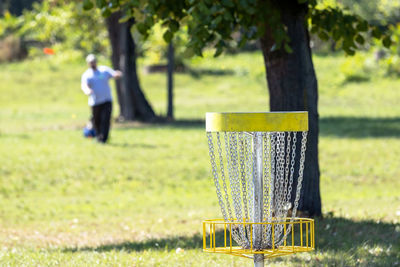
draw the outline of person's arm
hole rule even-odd
[[[91,89],[85,76],[83,74],[81,81],[81,87],[82,91],[86,94],[84,95],[91,95],[93,92],[93,90]]]
[[[108,72],[109,78],[111,78],[118,79],[122,77],[123,76],[122,72],[118,70],[114,70],[108,67],[105,67],[107,74]]]
[[[82,83],[82,87],[81,85],[83,91],[86,95],[90,95],[94,92],[93,91],[89,86],[88,84],[84,83]]]
[[[122,77],[123,76],[122,72],[118,70],[114,70],[114,72],[112,76],[114,79],[118,79]]]

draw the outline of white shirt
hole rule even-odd
[[[115,75],[115,71],[108,67],[104,66],[98,66],[96,70],[90,68],[85,71],[82,76],[81,81],[82,90],[85,91],[84,86],[88,86],[89,88],[93,90],[93,93],[89,95],[88,102],[88,106],[93,106],[101,104],[112,100],[111,92],[110,87],[108,81],[111,78]]]

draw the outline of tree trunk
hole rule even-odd
[[[121,16],[120,12],[116,12],[111,14],[106,20],[107,30],[108,30],[109,38],[111,46],[111,59],[112,65],[114,69],[120,69],[119,63],[120,49],[120,40],[119,19]],[[117,79],[119,80],[115,80],[117,96],[118,103],[120,108],[119,118],[123,119],[123,113],[124,115],[123,107],[124,107],[123,103],[123,99],[121,91],[121,79]]]
[[[169,119],[173,119],[174,115],[173,114],[173,80],[174,60],[174,49],[172,41],[171,41],[168,46],[168,60],[167,79],[168,97],[167,114],[167,118]]]
[[[123,23],[118,23],[121,16],[121,12],[115,12],[106,21],[112,49],[112,54],[111,58],[114,69],[118,69],[122,71],[123,75],[122,79],[116,81],[116,85],[119,107],[120,105],[120,119],[125,120],[130,120],[151,121],[157,117],[142,91],[140,85],[137,73],[136,60],[136,47],[130,31],[131,28],[134,23],[133,19]]]
[[[268,28],[260,41],[267,73],[267,80],[270,97],[270,111],[308,111],[309,117],[309,128],[303,182],[299,204],[299,209],[311,216],[321,216],[321,203],[319,185],[319,179],[320,175],[318,159],[318,94],[317,81],[312,60],[311,51],[309,44],[309,35],[306,23],[306,17],[307,9],[306,5],[297,4],[297,1],[281,1],[277,6],[281,13],[282,22],[287,26],[287,30],[291,41],[290,45],[294,53],[287,53],[281,50],[272,52],[271,49],[274,44],[274,40]]]

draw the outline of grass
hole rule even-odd
[[[203,118],[206,111],[263,111],[268,109],[268,98],[261,54],[254,53],[193,60],[192,67],[198,71],[197,75],[179,74],[175,76],[176,123],[149,125],[133,124],[113,125],[110,144],[103,146],[82,138],[81,129],[89,115],[85,97],[79,89],[80,76],[85,67],[83,62],[66,62],[53,58],[0,65],[0,156],[0,266],[252,266],[251,260],[228,256],[208,254],[201,252],[201,220],[220,216],[216,196],[210,174]],[[400,266],[400,179],[399,161],[400,157],[400,88],[398,79],[373,77],[367,82],[346,84],[338,69],[344,56],[314,56],[319,83],[321,192],[325,217],[316,221],[316,252],[284,257],[270,261],[272,266]],[[140,79],[146,93],[158,114],[166,114],[166,77],[162,74],[142,75]]]

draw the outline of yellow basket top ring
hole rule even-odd
[[[265,112],[243,113],[206,113],[206,131],[209,132],[289,132],[308,131],[308,112],[304,111],[297,111],[293,112]]]

